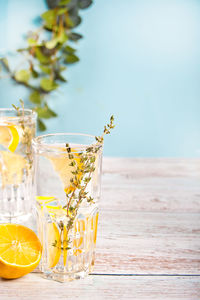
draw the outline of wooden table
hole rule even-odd
[[[12,300],[24,299],[33,300],[54,299],[176,299],[200,299],[200,160],[194,159],[143,159],[121,158],[105,158],[103,166],[103,176],[101,210],[99,225],[95,272],[86,279],[63,284],[42,279],[39,273],[33,273],[19,279],[10,281],[6,280],[0,280],[0,300]]]

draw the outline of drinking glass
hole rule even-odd
[[[26,221],[31,215],[33,184],[33,157],[31,147],[31,140],[35,135],[37,114],[31,110],[27,109],[21,109],[17,110],[13,109],[0,109],[0,222],[19,222]]]
[[[102,156],[102,146],[96,143],[94,136],[83,134],[65,134],[50,134],[37,137],[33,141],[33,148],[35,159],[35,180],[37,183],[36,206],[38,229],[38,234],[43,247],[43,252],[40,265],[40,269],[44,277],[63,282],[84,277],[93,270],[97,232],[97,227],[99,210],[98,205],[100,197],[100,187]]]

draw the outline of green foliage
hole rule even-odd
[[[42,120],[43,119],[38,119],[38,127],[40,131],[45,131],[46,130],[46,126]]]
[[[37,104],[41,104],[42,100],[40,93],[36,90],[34,91],[29,95],[29,99],[32,103]]]
[[[31,75],[29,70],[22,70],[24,69],[17,71],[14,76],[15,76],[15,80],[19,82],[23,82],[26,83],[29,81]]]
[[[38,115],[39,119],[41,118],[42,119],[48,119],[54,117],[56,117],[57,116],[55,112],[53,112],[48,106],[46,102],[43,107],[39,106],[41,107],[36,107],[36,109],[35,109]]]
[[[56,89],[59,85],[54,81],[48,78],[42,78],[40,82],[40,85],[43,90],[47,92],[49,92]]]
[[[92,4],[92,0],[79,0],[78,3],[79,8],[83,9],[87,8]]]
[[[81,34],[74,32],[74,29],[80,24],[81,20],[79,13],[80,9],[84,9],[88,7],[92,4],[93,0],[46,0],[48,5],[49,9],[41,15],[42,27],[34,32],[28,34],[27,39],[27,47],[17,50],[26,59],[25,64],[13,72],[6,58],[0,58],[0,64],[2,67],[16,83],[21,84],[28,88],[30,92],[29,97],[30,106],[37,112],[39,117],[38,126],[41,131],[45,131],[46,127],[42,119],[47,119],[58,116],[50,109],[47,104],[48,95],[55,90],[59,88],[61,82],[67,82],[64,72],[66,69],[66,65],[75,63],[79,61],[76,51],[72,44],[83,38]]]
[[[74,54],[67,54],[65,57],[65,63],[67,64],[71,64],[79,61],[79,58]]]

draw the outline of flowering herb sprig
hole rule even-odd
[[[28,165],[28,169],[31,169],[33,164],[33,160],[31,148],[31,142],[33,137],[33,133],[31,128],[25,124],[25,119],[24,104],[23,100],[20,99],[19,101],[20,101],[21,108],[13,104],[12,105],[13,107],[16,111],[18,116],[22,117],[21,118],[19,122],[22,130],[22,134],[20,142],[21,142],[21,146],[23,147],[25,151],[23,152],[25,153]]]
[[[66,204],[63,208],[67,210],[67,217],[68,221],[66,225],[64,225],[62,221],[58,223],[62,233],[65,226],[66,226],[66,237],[68,237],[68,240],[63,240],[63,244],[67,245],[67,249],[70,249],[69,244],[70,241],[68,235],[69,231],[73,228],[75,219],[76,219],[80,205],[85,201],[88,203],[94,203],[94,199],[88,194],[87,189],[88,185],[92,179],[92,175],[96,169],[95,165],[97,153],[101,150],[104,140],[104,136],[110,134],[110,131],[115,127],[114,122],[114,116],[112,115],[110,119],[110,123],[105,126],[104,127],[103,135],[95,137],[96,143],[86,148],[85,152],[75,153],[67,142],[66,147],[66,151],[70,162],[69,166],[73,167],[72,176],[70,180],[70,188],[65,189],[66,195]],[[54,246],[57,245],[56,240],[52,245]],[[62,244],[60,249],[64,248]]]

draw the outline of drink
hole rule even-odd
[[[98,215],[99,213],[98,206],[100,195],[100,186],[101,166],[102,146],[96,146],[94,136],[70,134],[51,134],[36,138],[33,142],[34,154],[35,152],[37,189],[36,203],[38,220],[38,232],[40,240],[43,246],[43,253],[40,268],[45,277],[60,281],[62,282],[68,280],[85,277],[93,269],[97,232]]]
[[[30,110],[26,109],[17,110],[13,109],[0,109],[0,222],[12,222],[25,221],[30,217],[31,213],[33,182],[33,157],[31,149],[31,139],[35,136],[36,120],[36,113]]]

